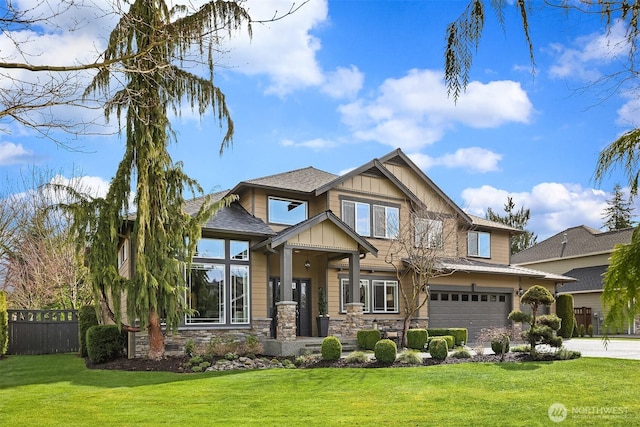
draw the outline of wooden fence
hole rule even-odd
[[[76,310],[8,310],[9,341],[7,354],[27,355],[78,352],[79,348],[78,329],[78,319]]]

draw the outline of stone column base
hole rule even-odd
[[[297,302],[293,301],[283,301],[276,303],[277,319],[276,339],[280,341],[294,341],[296,338],[296,312]]]
[[[343,327],[343,336],[346,338],[356,338],[358,330],[363,329],[364,320],[363,319],[363,309],[364,305],[361,303],[345,303],[346,311],[346,316]]]

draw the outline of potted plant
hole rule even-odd
[[[321,286],[318,290],[318,315],[317,319],[318,335],[320,337],[324,337],[328,336],[329,319],[328,312],[328,306],[326,292]]]

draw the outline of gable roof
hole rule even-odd
[[[512,262],[515,264],[522,264],[562,258],[583,256],[588,255],[611,252],[616,244],[625,244],[630,243],[634,228],[629,228],[618,230],[603,232],[584,225],[567,229],[535,245],[516,254],[512,255]]]
[[[602,265],[598,266],[595,266],[573,269],[564,274],[576,278],[578,282],[565,284],[559,288],[559,293],[575,293],[586,292],[601,291],[603,287],[603,275],[609,266],[606,265]]]
[[[414,202],[420,205],[424,205],[424,203],[384,166],[384,163],[393,163],[408,167],[415,173],[464,220],[470,224],[472,223],[471,218],[450,199],[425,173],[398,148],[379,159],[374,159],[355,169],[345,174],[340,176],[320,187],[316,190],[315,194],[320,195],[334,188],[346,180],[363,173],[373,174],[387,178],[391,181]]]
[[[336,179],[337,175],[317,169],[313,167],[308,167],[286,172],[240,182],[231,191],[233,194],[243,187],[256,187],[292,191],[306,193],[310,193],[329,182]]]
[[[499,222],[493,221],[473,215],[469,214],[469,218],[470,217],[474,226],[478,227],[495,229],[508,231],[515,234],[519,234],[524,233],[524,231],[504,224]]]
[[[252,250],[262,247],[276,247],[286,242],[293,237],[325,221],[329,221],[339,228],[359,245],[360,252],[367,252],[377,256],[378,250],[365,239],[358,234],[329,210],[316,214],[315,216],[283,230],[275,236],[268,239],[255,245]]]

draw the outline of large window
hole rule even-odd
[[[359,302],[363,303],[363,313],[398,313],[398,282],[394,280],[376,280],[360,279],[360,297]],[[341,312],[346,312],[346,305],[350,299],[350,288],[348,279],[341,279]]]
[[[342,220],[360,235],[366,237],[371,237],[373,232],[373,237],[391,239],[397,237],[399,226],[399,208],[396,206],[389,206],[357,201],[347,200],[342,200]]]
[[[288,225],[294,225],[307,219],[308,212],[307,209],[307,202],[293,199],[274,197],[268,197],[268,223]]]
[[[189,306],[194,312],[186,318],[186,324],[249,324],[249,297],[250,293],[249,270],[249,242],[243,241],[201,238],[198,242],[198,249],[188,279],[188,292],[187,299]]]
[[[474,231],[470,231],[468,234],[468,255],[476,257],[489,258],[491,257],[491,244],[490,233]]]
[[[415,236],[415,245],[418,247],[422,246],[428,248],[439,249],[443,248],[443,220],[438,220],[416,217],[414,226]]]
[[[359,290],[360,290],[359,302],[363,304],[363,313],[370,313],[369,282],[370,281],[361,279],[360,284]],[[350,300],[350,288],[348,279],[341,279],[341,293],[342,297],[341,302],[341,306],[340,308],[341,312],[346,312],[346,305]]]

